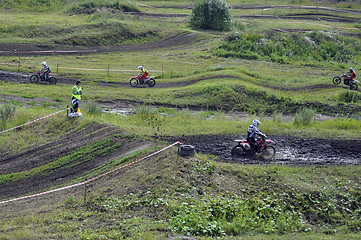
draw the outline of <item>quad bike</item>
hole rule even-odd
[[[261,156],[264,158],[274,158],[276,153],[276,149],[273,145],[275,142],[273,140],[259,137],[256,140],[258,144],[259,148],[259,152],[257,153],[256,151],[247,140],[233,140],[238,143],[237,145],[232,148],[231,153],[232,157],[242,157]]]
[[[346,74],[342,74],[344,75],[334,77],[333,79],[333,83],[336,85],[340,84],[342,79],[343,79],[344,83],[344,84],[349,86],[351,90],[356,90],[358,89],[358,85],[356,84],[360,81],[353,79],[349,79],[347,75]]]
[[[57,83],[57,79],[50,73],[48,76],[48,78],[44,78],[46,77],[39,71],[36,72],[30,76],[30,82],[35,83],[36,83],[40,80],[41,81],[47,81],[51,84],[55,84]]]
[[[138,76],[133,76],[130,81],[130,85],[133,87],[135,87],[139,84],[140,85],[147,84],[149,87],[153,87],[155,84],[156,83],[154,77],[155,79],[155,76],[151,76],[146,78],[146,79],[141,78],[141,74],[136,75]]]

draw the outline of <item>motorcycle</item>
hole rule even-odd
[[[135,87],[139,84],[141,85],[146,84],[150,87],[153,87],[155,84],[156,83],[154,77],[155,79],[155,76],[151,76],[146,78],[146,79],[141,78],[141,74],[136,75],[138,76],[133,76],[130,81],[130,85],[133,87]]]
[[[344,84],[349,86],[350,88],[350,90],[356,90],[358,89],[358,85],[356,84],[360,81],[353,79],[349,79],[347,75],[346,74],[342,74],[344,75],[334,77],[333,79],[333,83],[336,85],[340,84],[342,79],[343,79]]]
[[[237,145],[232,148],[231,153],[232,157],[242,157],[261,156],[264,158],[274,158],[276,153],[276,148],[272,145],[276,143],[273,140],[259,137],[259,138],[255,139],[258,144],[259,148],[259,152],[258,154],[255,150],[247,140],[233,140],[238,143]]]
[[[34,73],[30,76],[30,82],[32,83],[36,83],[40,81],[38,80],[43,81],[47,81],[51,84],[55,84],[57,83],[57,79],[50,73],[48,76],[48,78],[44,78],[46,77],[39,71],[38,71]]]

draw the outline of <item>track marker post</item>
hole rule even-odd
[[[86,200],[87,198],[87,179],[85,179],[84,190],[84,202],[88,201]]]

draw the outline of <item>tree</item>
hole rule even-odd
[[[231,8],[229,4],[224,0],[197,0],[192,10],[192,12],[189,18],[191,27],[198,29],[212,30],[225,31],[230,30],[232,26],[232,22]]]

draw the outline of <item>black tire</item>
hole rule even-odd
[[[56,84],[57,83],[57,79],[54,77],[50,77],[48,80],[50,84]]]
[[[30,82],[33,83],[37,83],[39,80],[39,76],[37,75],[31,75],[30,78]]]
[[[239,157],[246,156],[246,152],[244,148],[242,146],[238,145],[236,146],[234,146],[231,151],[231,156],[234,157]]]
[[[350,90],[357,90],[358,89],[358,85],[354,83],[351,83],[350,86]]]
[[[147,83],[149,87],[153,87],[155,84],[156,83],[155,80],[151,78]]]
[[[268,159],[274,159],[276,154],[276,150],[274,146],[269,146],[265,147],[262,151],[262,153],[261,153],[263,158]]]
[[[182,145],[180,148],[180,150],[179,155],[184,156],[193,156],[195,153],[195,147],[190,145]]]
[[[341,82],[341,78],[337,76],[338,77],[334,77],[333,79],[333,83],[336,85],[340,84]]]
[[[136,87],[138,84],[138,80],[136,78],[132,78],[130,81],[130,84],[132,87]]]

